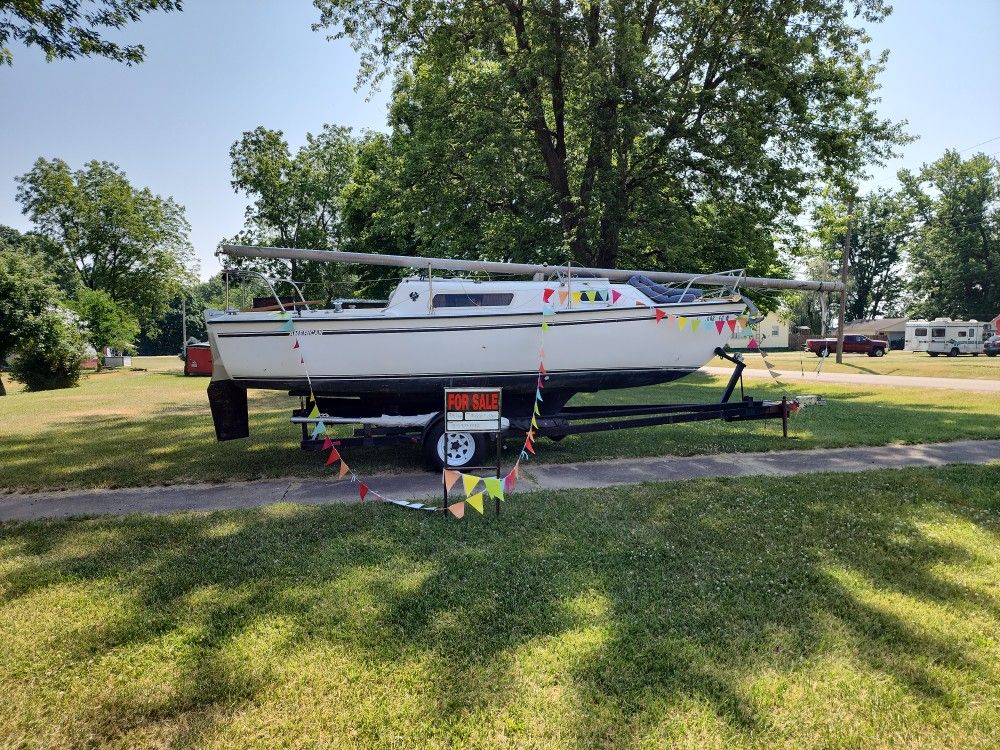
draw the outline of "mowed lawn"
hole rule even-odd
[[[822,372],[981,379],[991,379],[1000,380],[1000,357],[973,356],[968,355],[952,358],[942,356],[932,357],[923,352],[892,351],[879,359],[860,354],[844,354],[842,364],[837,364],[833,355],[822,362]],[[809,373],[815,372],[822,360],[811,352],[766,352],[768,358],[774,366],[781,370]],[[760,353],[744,352],[746,362],[749,368],[760,369],[765,367]],[[717,360],[713,364],[722,364]]]
[[[137,358],[136,364],[146,371],[123,371],[88,375],[79,388],[39,393],[14,392],[0,401],[0,491],[152,485],[167,483],[253,479],[265,477],[322,475],[322,457],[299,449],[299,430],[287,421],[298,400],[275,392],[250,392],[251,438],[222,444],[216,442],[205,393],[208,379],[183,377],[177,358]],[[570,437],[558,443],[542,439],[538,444],[539,462],[565,462],[624,457],[832,447],[1000,438],[1000,399],[996,395],[912,388],[855,386],[810,383],[789,393],[813,392],[827,397],[828,405],[805,409],[792,419],[789,440],[782,439],[780,421],[739,423],[705,422]],[[671,385],[578,396],[574,404],[612,403],[711,401],[719,399],[725,379],[698,374]],[[390,449],[354,449],[346,452],[353,468],[362,474],[419,470],[419,448],[404,446]],[[782,392],[771,383],[748,382],[748,393],[778,399]],[[508,463],[516,449],[512,440]]]
[[[0,746],[31,748],[598,748],[996,748],[1000,705],[1000,465],[790,478],[715,480],[512,496],[501,515],[451,520],[389,506],[275,506],[260,510],[0,525]]]

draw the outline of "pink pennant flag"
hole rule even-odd
[[[369,491],[368,486],[363,482],[359,484],[359,490],[360,500],[363,502],[365,498]]]
[[[547,374],[547,370],[546,370],[543,362],[540,362],[539,367],[539,373],[542,374]]]
[[[332,464],[338,460],[341,460],[341,456],[335,447],[333,447],[326,462],[327,467]]]
[[[759,347],[757,340],[755,338],[751,337],[747,346],[748,350],[757,350]]]
[[[543,292],[543,302],[547,303],[551,297],[555,290],[551,288],[545,288]]]
[[[456,503],[450,504],[449,503],[448,510],[456,519],[460,519],[464,517],[465,507],[465,501]]]
[[[333,443],[329,436],[327,436],[323,444],[322,449],[327,450],[333,448]]]
[[[617,302],[621,297],[621,293],[616,290],[611,290],[611,300],[613,304]]]
[[[722,333],[723,329],[725,326],[725,321],[719,320],[715,322],[716,330],[717,328],[717,333]]]
[[[299,349],[300,347],[298,339],[296,339],[293,346],[293,349]]]
[[[658,324],[665,316],[666,318],[666,313],[658,307],[655,311],[655,317]]]
[[[537,382],[537,386],[540,390],[544,387],[543,383],[543,379],[539,376]]]
[[[737,319],[728,319],[726,322],[731,332],[735,333],[737,323]]]

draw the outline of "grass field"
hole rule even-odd
[[[1000,358],[961,356],[956,358],[940,357],[933,358],[925,353],[902,351],[892,351],[880,359],[857,354],[845,354],[841,365],[837,365],[834,356],[827,358],[822,366],[822,372],[983,379],[1000,380]],[[811,353],[801,352],[768,352],[767,357],[778,369],[808,373],[815,372],[821,360]],[[745,353],[745,360],[749,368],[765,368],[760,354]]]
[[[11,524],[0,527],[0,746],[26,748],[246,748],[250,747],[403,748],[995,748],[1000,717],[1000,466],[886,471],[857,476],[693,481],[623,489],[514,496],[503,515],[455,522],[386,506],[273,506],[264,510]]]
[[[252,392],[250,404],[251,438],[220,444],[215,439],[205,393],[207,379],[182,377],[177,358],[136,359],[147,371],[122,371],[88,376],[79,388],[35,394],[15,392],[0,401],[0,489],[34,490],[60,488],[126,486],[282,476],[316,476],[323,472],[320,457],[298,449],[298,432],[287,420],[296,400],[278,393]],[[676,455],[796,448],[811,449],[842,446],[1000,438],[1000,397],[949,391],[809,384],[808,390],[826,395],[828,406],[805,409],[791,420],[790,440],[781,439],[780,422],[686,424],[568,438],[558,443],[540,441],[539,461],[562,462],[633,456]],[[723,379],[697,375],[667,386],[579,396],[575,403],[599,403],[709,401],[719,398]],[[404,446],[396,449],[357,449],[350,457],[351,466],[361,473],[418,470],[419,449]],[[782,395],[773,385],[755,382],[749,386],[752,393],[772,398]]]

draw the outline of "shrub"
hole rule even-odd
[[[27,391],[47,390],[70,387],[77,385],[86,344],[85,338],[72,314],[60,308],[50,307],[37,316],[26,328],[25,334],[19,340],[10,363],[11,376],[25,385]]]

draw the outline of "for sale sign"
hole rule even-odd
[[[501,388],[445,388],[445,398],[446,432],[498,432],[501,428]]]

